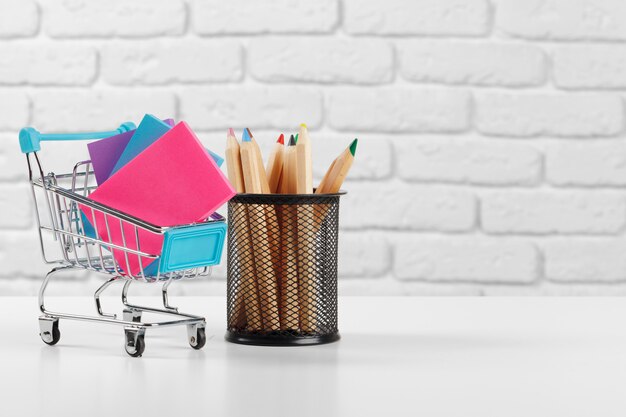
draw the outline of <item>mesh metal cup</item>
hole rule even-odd
[[[239,194],[228,202],[229,231],[228,235],[227,310],[227,327],[226,340],[237,343],[259,345],[303,345],[329,343],[339,339],[337,324],[337,266],[339,199],[344,193],[317,195]]]

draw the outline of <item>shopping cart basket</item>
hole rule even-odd
[[[226,233],[226,223],[222,216],[215,214],[203,222],[172,227],[159,227],[89,199],[90,193],[97,188],[90,160],[78,162],[70,173],[58,175],[51,173],[45,175],[39,153],[43,141],[91,140],[105,138],[135,129],[134,123],[124,123],[115,131],[68,134],[42,134],[30,127],[20,130],[19,138],[21,150],[26,156],[29,176],[35,207],[41,250],[45,264],[57,264],[46,276],[39,291],[39,304],[42,314],[39,319],[41,339],[48,345],[55,345],[60,339],[59,319],[67,319],[116,324],[124,327],[126,352],[132,356],[141,356],[145,348],[144,333],[149,328],[186,325],[189,343],[193,349],[201,349],[206,341],[205,318],[180,312],[168,303],[168,288],[173,281],[210,275],[214,265],[219,263]],[[50,279],[57,273],[73,269],[89,270],[104,274],[109,277],[94,293],[97,315],[92,316],[48,311],[45,307],[44,296]],[[134,281],[161,283],[163,308],[143,307],[128,302],[128,289]],[[120,321],[115,314],[103,313],[99,296],[107,287],[117,280],[125,281],[122,289],[123,317]],[[147,233],[162,235],[164,241],[161,253],[151,253],[141,250],[139,236]],[[110,237],[110,228],[117,227],[122,231],[122,246],[97,233],[97,220],[103,220]],[[151,264],[134,275],[116,260],[115,254],[123,254],[127,266],[132,256],[142,265]],[[151,322],[142,321],[142,311],[179,317],[174,320]]]

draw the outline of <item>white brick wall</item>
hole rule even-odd
[[[567,0],[151,0],[0,0],[0,295],[34,294],[46,267],[40,262],[32,209],[25,184],[25,163],[17,148],[17,130],[29,123],[43,131],[109,129],[126,120],[138,121],[144,112],[188,121],[208,146],[223,152],[225,128],[250,126],[267,150],[279,131],[291,133],[302,120],[309,124],[314,145],[314,176],[319,179],[332,159],[354,136],[360,139],[356,162],[345,187],[348,191],[341,208],[340,285],[342,294],[529,295],[626,294],[626,192],[626,147],[624,102],[626,86],[626,3],[622,0],[571,1]],[[84,156],[84,148],[65,144],[43,148],[46,168],[61,170]],[[216,269],[216,279],[173,287],[180,294],[224,293],[225,267]],[[97,279],[76,273],[50,288],[56,294],[88,294]]]

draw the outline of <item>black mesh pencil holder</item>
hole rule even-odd
[[[226,341],[244,344],[284,346],[330,343],[339,339],[337,324],[337,270],[339,199],[343,193],[318,195],[239,194],[228,202],[228,221],[227,326]]]

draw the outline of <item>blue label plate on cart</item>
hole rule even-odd
[[[227,230],[227,225],[223,222],[216,222],[203,225],[195,225],[192,227],[173,228],[165,232],[164,241],[160,265],[161,273],[192,268],[216,265],[220,263],[222,253]]]

